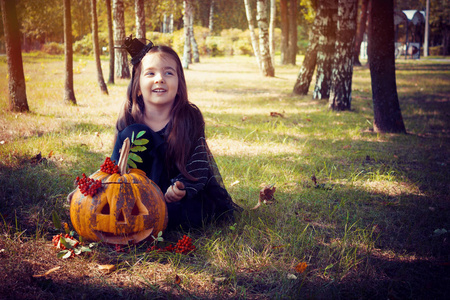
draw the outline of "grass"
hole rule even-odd
[[[30,113],[7,113],[7,80],[0,80],[0,293],[6,298],[106,298],[233,299],[287,299],[292,298],[333,299],[445,299],[449,293],[449,233],[439,229],[450,230],[449,209],[450,79],[449,62],[422,59],[397,62],[397,85],[401,108],[408,135],[378,134],[371,131],[373,116],[369,70],[366,66],[354,69],[352,111],[336,113],[327,110],[326,103],[290,94],[300,67],[276,65],[276,78],[265,78],[260,75],[252,57],[204,58],[186,70],[190,99],[200,107],[206,120],[208,141],[232,198],[245,209],[232,226],[214,224],[201,230],[164,233],[165,242],[176,242],[184,233],[192,237],[197,250],[189,255],[147,252],[148,243],[132,246],[121,252],[101,243],[92,254],[65,260],[56,257],[57,252],[51,245],[51,237],[59,232],[52,224],[52,211],[57,212],[62,220],[71,224],[65,198],[73,188],[73,179],[82,173],[92,174],[111,153],[114,123],[128,83],[123,79],[109,86],[109,96],[102,95],[97,85],[94,61],[88,57],[76,57],[74,64],[76,106],[63,105],[63,62],[60,57],[37,54],[24,55],[24,64]],[[259,191],[264,184],[276,184],[275,203],[252,210],[258,201]],[[98,264],[115,264],[116,270],[108,274],[98,269]],[[5,58],[0,56],[0,78],[6,78],[7,72]],[[60,269],[44,277],[33,278],[56,266]],[[296,272],[295,267],[303,261],[308,265],[304,272]],[[32,158],[40,153],[46,159],[38,163]],[[108,70],[106,59],[102,70]],[[317,186],[310,178],[315,175]]]

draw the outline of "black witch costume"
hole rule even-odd
[[[110,160],[118,160],[120,155],[119,151],[125,139],[135,137],[144,130],[145,134],[138,138],[150,141],[145,146],[147,150],[138,153],[143,162],[136,162],[137,168],[143,170],[149,178],[157,184],[164,193],[172,185],[177,181],[183,182],[186,194],[180,201],[167,203],[169,220],[168,229],[172,229],[180,226],[185,227],[200,227],[212,221],[234,220],[234,210],[242,210],[239,206],[234,203],[224,186],[220,173],[206,142],[203,128],[202,134],[197,141],[193,141],[190,156],[186,164],[186,172],[197,180],[188,180],[176,167],[166,163],[166,140],[172,125],[170,121],[162,130],[155,132],[144,124],[134,124],[130,125],[118,133],[117,140]],[[125,40],[125,47],[132,57],[133,77],[135,76],[135,67],[153,46],[151,42],[145,45],[135,38],[129,37]],[[201,118],[201,112],[197,108],[196,110]]]

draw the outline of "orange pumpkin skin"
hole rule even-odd
[[[70,208],[71,222],[78,234],[87,240],[94,241],[102,241],[112,244],[128,244],[137,243],[152,235],[156,235],[167,227],[168,215],[163,193],[155,183],[145,176],[145,172],[138,169],[131,169],[128,174],[120,175],[119,173],[111,174],[100,171],[96,172],[89,177],[102,181],[102,186],[94,196],[84,196],[78,188],[72,198]]]

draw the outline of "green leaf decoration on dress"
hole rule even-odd
[[[141,137],[147,132],[145,131],[140,131],[135,137],[134,130],[132,134],[130,152],[128,158],[127,163],[130,168],[137,168],[136,162],[141,163],[143,163],[143,159],[135,152],[142,152],[148,149],[146,148],[148,147],[143,146],[149,143],[149,139],[139,138]]]

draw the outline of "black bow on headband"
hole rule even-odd
[[[139,39],[135,38],[133,38],[131,33],[131,35],[130,36],[125,38],[124,45],[121,47],[116,47],[119,48],[126,49],[129,54],[131,55],[132,59],[131,58],[131,63],[133,66],[138,64],[150,49],[154,47],[154,45],[151,41],[146,45],[142,43]]]

